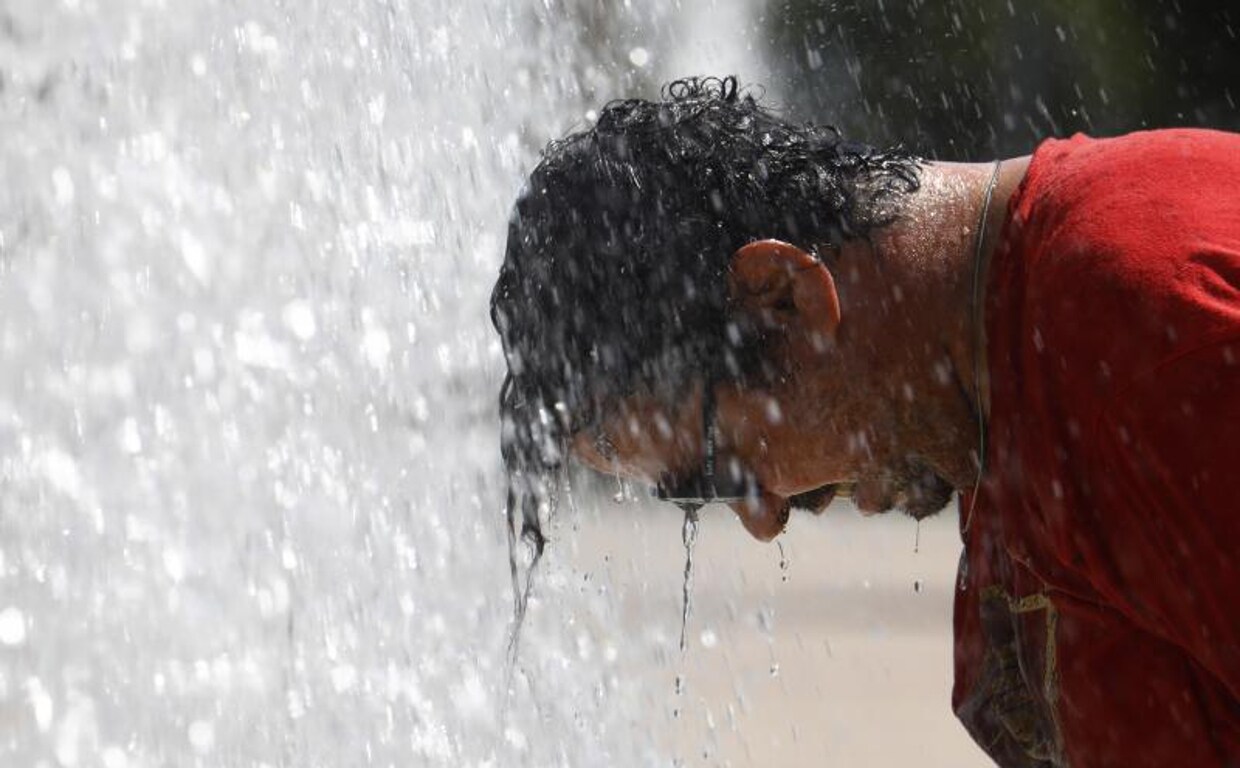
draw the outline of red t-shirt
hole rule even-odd
[[[965,546],[957,592],[954,709],[975,740],[1003,766],[1240,766],[1240,135],[1198,130],[1168,130],[1097,141],[1084,136],[1041,144],[1013,198],[987,284],[986,321],[991,403],[985,477],[975,496],[962,499],[961,526]]]

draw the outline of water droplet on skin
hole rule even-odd
[[[768,422],[773,425],[777,425],[783,422],[783,416],[781,408],[779,404],[773,397],[766,401],[765,408],[765,415]]]

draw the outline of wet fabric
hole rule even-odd
[[[1200,130],[1169,130],[1098,140],[1082,136],[1041,144],[1009,206],[1007,221],[990,269],[985,306],[991,404],[985,477],[975,497],[961,500],[964,545],[955,609],[955,711],[976,741],[1002,766],[1240,766],[1240,136]]]

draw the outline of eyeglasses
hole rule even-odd
[[[687,477],[659,482],[654,489],[654,497],[674,504],[689,516],[694,516],[701,507],[709,503],[736,503],[753,495],[754,488],[752,479],[734,472],[726,472],[721,478],[716,471],[716,455],[717,433],[716,416],[717,408],[713,382],[707,381],[704,385],[702,400],[702,414],[704,441],[704,454],[703,463],[699,471]]]

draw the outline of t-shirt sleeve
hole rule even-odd
[[[1096,466],[1108,468],[1101,482],[1097,526],[1110,560],[1100,583],[1134,623],[1178,646],[1234,699],[1240,700],[1240,566],[1236,542],[1240,541],[1240,342],[1239,338],[1210,343],[1164,362],[1128,385],[1102,412],[1095,431]]]

